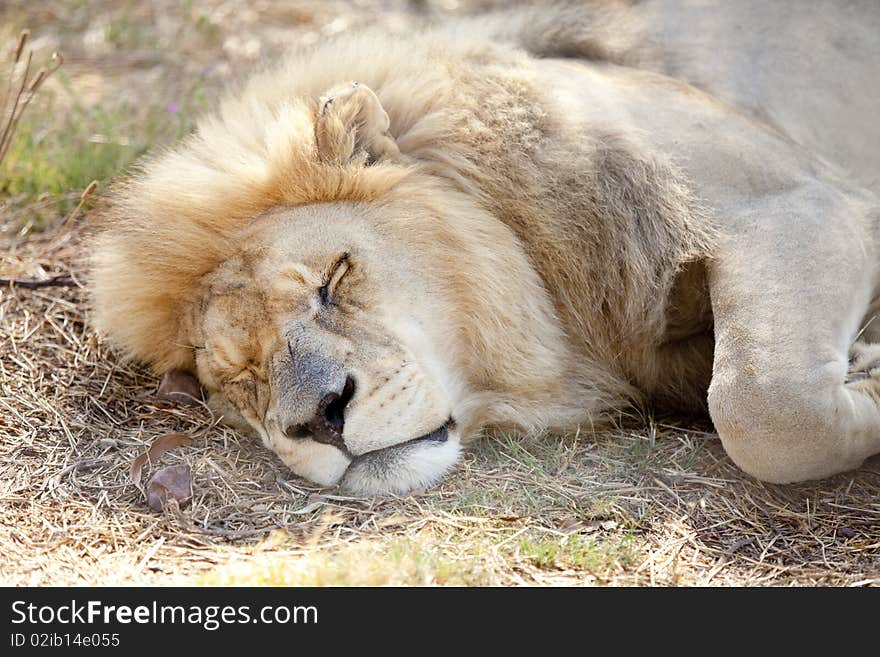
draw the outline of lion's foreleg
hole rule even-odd
[[[742,468],[760,479],[780,483],[820,478],[857,467],[864,459],[880,451],[880,371],[873,366],[880,349],[854,348],[864,362],[864,372],[850,368],[850,354],[870,302],[877,274],[877,257],[857,210],[837,196],[813,189],[795,192],[736,220],[709,271],[709,281],[715,321],[716,348],[709,397],[710,413],[729,456]],[[810,208],[797,214],[789,208]]]

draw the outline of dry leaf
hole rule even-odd
[[[158,470],[150,477],[146,487],[146,496],[148,504],[153,510],[162,511],[170,500],[175,500],[180,507],[187,503],[192,497],[191,468],[184,464],[164,467]]]
[[[199,382],[191,373],[181,370],[174,370],[164,374],[155,395],[158,406],[163,407],[170,405],[191,406],[196,406],[204,399]]]
[[[165,434],[155,439],[148,450],[135,458],[131,464],[130,477],[133,482],[143,494],[144,489],[141,483],[141,475],[144,464],[148,462],[155,463],[164,453],[181,445],[189,445],[192,441],[190,437],[183,434]]]

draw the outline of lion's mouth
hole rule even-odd
[[[344,491],[361,495],[405,494],[413,490],[433,485],[457,463],[461,456],[461,446],[456,422],[451,417],[440,426],[420,436],[359,454],[355,456],[348,450],[341,450],[336,446],[307,441],[301,443],[300,451],[276,451],[284,462],[299,475],[324,486],[338,486]]]
[[[351,462],[352,465],[366,459],[375,459],[375,458],[424,443],[445,443],[449,437],[449,431],[455,427],[455,421],[451,416],[445,423],[436,429],[422,436],[357,455]]]

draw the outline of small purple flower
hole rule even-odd
[[[166,111],[170,114],[175,114],[179,111],[179,107],[177,103],[178,102],[172,101],[167,104]]]

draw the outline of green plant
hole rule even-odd
[[[2,117],[2,132],[0,132],[0,163],[2,163],[9,149],[14,134],[22,116],[42,85],[63,64],[63,59],[59,53],[53,53],[50,64],[39,69],[34,75],[30,77],[33,54],[33,50],[28,50],[25,57],[24,53],[29,36],[29,30],[22,30],[19,36],[0,109],[0,117]],[[20,65],[23,60],[23,71]]]

